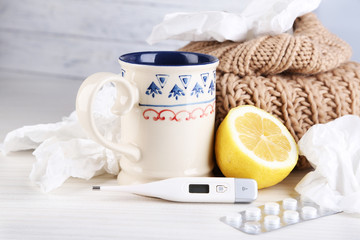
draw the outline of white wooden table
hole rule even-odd
[[[177,203],[121,193],[101,192],[91,192],[91,185],[116,184],[115,176],[103,175],[87,181],[79,179],[70,179],[58,189],[50,193],[44,193],[36,186],[31,183],[28,177],[35,159],[29,151],[9,154],[7,157],[0,154],[0,239],[185,239],[221,239],[225,240],[236,239],[360,239],[360,216],[342,213],[319,219],[291,226],[280,230],[257,236],[248,235],[234,229],[220,222],[219,218],[227,214],[243,210],[250,206],[257,206],[269,201],[275,201],[295,196],[294,187],[307,171],[295,171],[281,183],[271,188],[260,190],[258,199],[251,204],[201,204]],[[74,108],[75,95],[81,82],[69,79],[57,79],[53,77],[0,71],[0,142],[2,142],[7,132],[21,126],[59,121],[61,117],[69,114]]]

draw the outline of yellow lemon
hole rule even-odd
[[[287,129],[277,118],[257,107],[245,105],[234,108],[230,111],[217,130],[215,147],[215,151],[217,163],[221,171],[226,177],[247,178],[251,178],[257,181],[259,189],[275,185],[284,179],[290,173],[297,163],[298,157],[298,148],[296,143],[292,136]]]

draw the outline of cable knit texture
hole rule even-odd
[[[331,33],[320,23],[315,14],[311,13],[298,18],[294,24],[293,34],[282,34],[274,36],[263,36],[246,42],[238,43],[227,41],[222,43],[216,42],[191,42],[180,50],[210,54],[219,58],[220,62],[217,71],[217,104],[216,125],[218,126],[231,108],[241,105],[249,104],[259,107],[276,116],[282,121],[296,140],[297,142],[311,126],[318,123],[325,123],[344,115],[349,114],[360,115],[360,64],[352,62],[347,62],[351,56],[351,49],[348,44]],[[301,157],[298,162],[297,168],[310,168],[309,164],[305,158]]]

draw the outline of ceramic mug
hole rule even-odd
[[[123,55],[118,59],[121,66],[121,74],[108,73],[102,72],[91,75],[83,82],[78,92],[76,103],[76,109],[79,121],[91,138],[109,149],[122,153],[123,157],[120,161],[121,172],[118,176],[118,182],[122,184],[141,183],[173,177],[185,177],[210,176],[213,168],[213,142],[214,138],[216,69],[219,61],[216,57],[204,54],[187,52],[171,51],[159,51],[155,52],[136,52]],[[97,128],[92,115],[92,103],[96,94],[104,84],[113,82],[117,90],[116,102],[112,108],[112,112],[121,118],[121,142],[115,142],[102,136]]]

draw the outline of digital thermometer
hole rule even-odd
[[[115,186],[93,186],[93,190],[126,192],[144,196],[159,198],[172,201],[183,202],[206,202],[229,203],[240,203],[251,202],[257,198],[257,181],[251,179],[216,177],[180,177],[178,178],[174,178],[137,185]]]

